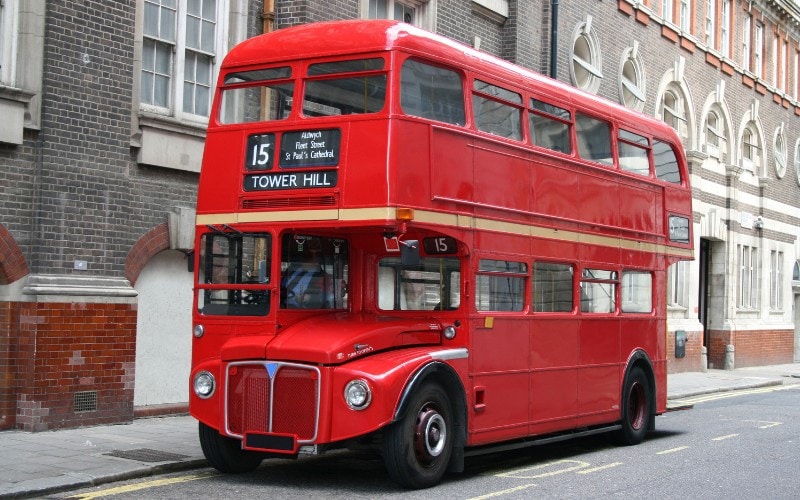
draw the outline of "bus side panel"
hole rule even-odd
[[[531,211],[551,215],[555,217],[567,219],[575,219],[577,214],[581,213],[581,203],[579,189],[579,175],[573,170],[562,167],[557,164],[552,164],[545,162],[532,164],[532,185],[533,193]]]
[[[530,406],[531,434],[541,434],[574,426],[574,418],[577,412],[578,382],[578,334],[580,322],[577,318],[558,315],[532,321],[530,360],[531,370],[531,397]]]
[[[389,196],[389,179],[386,173],[388,168],[389,126],[389,120],[368,120],[352,121],[349,125],[347,134],[343,133],[342,144],[347,146],[346,153],[342,155],[346,164],[339,166],[339,187],[341,208],[345,208],[357,206],[362,207],[376,206],[385,207]]]
[[[473,181],[473,173],[474,155],[473,140],[462,132],[432,127],[432,138],[430,142],[431,154],[431,196],[471,202],[475,199],[474,189],[482,189],[475,185]]]
[[[470,445],[479,444],[525,436],[528,432],[529,406],[528,400],[529,390],[529,322],[523,317],[496,316],[486,315],[471,320],[470,372],[472,376],[474,399],[469,421]]]
[[[620,197],[620,188],[618,184],[606,177],[599,177],[590,174],[580,175],[579,186],[580,207],[576,214],[581,221],[586,223],[617,227],[620,223],[620,211],[622,204]]]
[[[620,409],[620,398],[621,390],[619,378],[620,352],[620,321],[618,317],[593,318],[589,315],[584,315],[580,325],[579,342],[578,408],[579,425],[589,425],[607,422],[615,418],[609,417],[609,412],[618,413]]]
[[[199,183],[197,205],[197,214],[216,213],[228,213],[238,208],[238,194],[242,189],[242,176],[238,174],[242,171],[244,164],[244,145],[246,141],[243,137],[245,133],[241,129],[225,130],[210,128],[206,140],[202,163],[202,172]]]
[[[474,168],[474,184],[476,188],[473,201],[493,207],[501,207],[526,210],[529,205],[531,178],[531,165],[528,153],[519,148],[511,147],[485,140],[475,139]]]

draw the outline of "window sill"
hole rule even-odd
[[[138,117],[139,133],[131,139],[131,146],[138,148],[137,163],[191,172],[199,173],[206,131],[206,124],[187,122],[149,112],[140,112]]]

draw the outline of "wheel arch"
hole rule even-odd
[[[455,369],[443,361],[432,361],[419,368],[410,378],[403,390],[391,422],[396,422],[403,418],[409,410],[409,404],[412,393],[426,383],[431,382],[438,384],[443,388],[449,397],[453,414],[454,434],[454,445],[449,468],[450,472],[462,472],[464,465],[464,449],[466,445],[467,411],[466,391]]]

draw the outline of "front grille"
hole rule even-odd
[[[226,411],[227,429],[230,434],[241,437],[248,432],[289,434],[297,436],[298,443],[311,443],[316,438],[319,410],[320,374],[317,368],[290,363],[230,364],[227,371],[227,400]]]

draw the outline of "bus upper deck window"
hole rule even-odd
[[[302,112],[308,117],[374,113],[380,112],[384,106],[386,95],[387,76],[384,70],[384,60],[380,58],[361,59],[312,64],[308,67],[308,76],[316,78],[306,81]],[[340,77],[331,77],[331,75],[341,75]]]
[[[578,113],[576,113],[576,125],[578,153],[582,158],[610,165],[614,164],[611,146],[610,126],[607,122]]]
[[[640,135],[621,129],[620,128],[618,146],[620,167],[625,170],[641,175],[646,176],[650,175],[649,155],[648,153],[649,139]]]
[[[681,184],[681,177],[677,158],[673,149],[668,143],[655,140],[653,146],[653,153],[657,178],[665,181],[677,184]]]
[[[522,136],[521,123],[521,108],[522,100],[520,94],[480,80],[474,80],[473,106],[474,118],[476,125],[479,130],[503,137],[512,139],[521,140]]]
[[[571,113],[567,110],[544,102],[536,99],[531,99],[531,110],[529,117],[532,140],[533,144],[539,146],[556,151],[564,153],[570,153],[572,149],[570,143],[569,125],[571,122]]]
[[[401,74],[401,106],[405,114],[457,125],[463,125],[467,122],[465,116],[463,87],[461,75],[454,71],[431,65],[412,59],[407,59],[403,64]]]
[[[234,72],[225,76],[220,111],[220,121],[224,124],[246,123],[285,119],[289,115],[293,98],[294,84],[290,81],[286,81],[291,75],[291,67],[279,67],[252,71]]]

